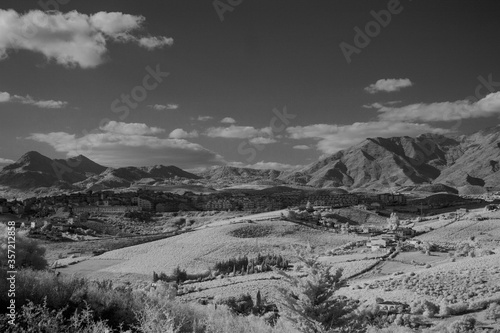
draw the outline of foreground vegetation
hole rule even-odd
[[[177,284],[160,281],[146,287],[137,287],[130,285],[114,286],[111,281],[91,281],[76,277],[60,276],[44,269],[46,265],[43,257],[44,251],[33,241],[18,237],[17,250],[16,303],[17,313],[14,326],[8,323],[11,318],[4,314],[0,315],[0,331],[5,332],[159,332],[171,333],[260,332],[278,333],[285,332],[327,333],[342,332],[362,333],[415,332],[444,332],[448,333],[479,332],[474,317],[464,317],[448,326],[432,329],[427,319],[436,315],[447,317],[451,313],[429,302],[420,305],[421,310],[411,314],[388,314],[376,306],[369,307],[349,298],[338,296],[337,290],[345,285],[341,270],[333,271],[322,265],[315,259],[301,253],[300,259],[303,263],[305,274],[302,278],[277,270],[290,287],[281,289],[281,301],[271,305],[261,298],[260,294],[207,305],[180,302],[177,298]],[[8,288],[6,280],[6,249],[1,247],[0,293],[5,296]],[[493,321],[500,318],[499,304],[493,301],[488,308],[488,315]],[[2,296],[0,300],[0,307],[6,308],[9,300]],[[249,307],[242,306],[243,302],[251,303]]]

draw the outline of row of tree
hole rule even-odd
[[[236,273],[245,274],[251,274],[261,272],[271,271],[273,269],[287,270],[290,264],[289,261],[280,255],[272,254],[261,255],[260,252],[255,258],[249,259],[248,256],[241,256],[239,257],[217,262],[214,267],[214,270],[222,274]]]

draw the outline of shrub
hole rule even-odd
[[[476,319],[470,316],[466,316],[461,319],[457,321],[453,322],[447,330],[448,333],[473,333],[475,328],[476,320]]]
[[[492,304],[491,302],[487,310],[486,315],[487,319],[493,320],[496,322],[500,317],[500,306],[498,303],[494,302]]]
[[[44,257],[45,252],[45,248],[41,247],[36,240],[27,238],[16,233],[15,252],[16,256],[15,263],[16,269],[27,268],[31,268],[39,270],[46,268],[47,262]],[[7,225],[0,223],[0,238],[2,246],[0,246],[0,268],[7,268],[8,249],[7,244],[8,244],[7,239],[8,235],[7,230]]]
[[[111,328],[104,322],[100,320],[94,321],[93,312],[88,307],[81,311],[74,312],[72,316],[68,317],[64,316],[65,308],[54,310],[49,309],[46,304],[37,304],[29,302],[21,308],[15,319],[15,325],[7,324],[8,318],[4,315],[0,315],[0,331],[8,333],[54,332],[73,333],[87,333],[110,332]]]

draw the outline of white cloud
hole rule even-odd
[[[166,46],[172,46],[173,44],[173,38],[161,37],[141,37],[138,42],[140,46],[144,47],[149,50],[153,50],[158,48],[162,48]]]
[[[162,133],[166,130],[156,127],[150,127],[145,124],[141,123],[126,123],[122,122],[110,121],[105,125],[100,127],[101,130],[107,132],[116,134],[129,135],[152,135]]]
[[[275,143],[278,141],[272,138],[262,137],[256,137],[251,139],[250,138],[250,143],[258,145],[269,144]]]
[[[10,94],[7,92],[0,92],[0,102],[9,102],[11,98]]]
[[[420,103],[399,107],[390,107],[382,106],[378,108],[379,116],[379,120],[402,121],[432,122],[439,121],[454,121],[462,119],[481,118],[496,116],[500,116],[500,92],[496,92],[488,95],[477,102],[473,102],[466,100],[451,102],[444,102],[425,104],[427,103]]]
[[[318,124],[306,126],[299,126],[286,128],[291,139],[314,139],[318,141],[316,146],[318,150],[326,154],[332,154],[338,151],[359,143],[365,139],[371,137],[385,137],[385,138],[397,136],[415,136],[426,133],[446,133],[447,130],[439,128],[434,128],[427,124],[420,124],[400,122],[381,121],[379,122],[359,122],[348,125],[338,125]]]
[[[179,108],[179,105],[177,104],[168,104],[166,105],[157,104],[153,105],[149,105],[149,107],[155,110],[161,111],[166,110],[174,110]]]
[[[10,159],[2,158],[0,156],[0,165],[5,165],[15,163],[15,161]]]
[[[257,129],[251,126],[240,126],[232,125],[228,127],[211,127],[206,131],[206,135],[210,137],[231,138],[247,139],[256,137],[264,135],[272,135],[272,131],[270,127],[263,128],[261,129]]]
[[[142,124],[125,124],[121,123],[117,125],[110,125],[94,132],[78,137],[74,134],[63,132],[39,133],[33,133],[27,138],[35,141],[50,144],[56,151],[65,153],[69,156],[84,155],[99,163],[108,166],[126,166],[131,165],[140,166],[158,164],[176,165],[180,167],[203,167],[213,165],[219,165],[225,163],[221,156],[197,144],[181,139],[162,138],[149,134],[158,132],[155,128]]]
[[[231,162],[227,164],[234,167],[247,168],[258,169],[262,170],[269,169],[278,170],[280,171],[293,169],[299,167],[303,166],[301,165],[293,165],[276,162],[267,162],[261,161],[254,164],[245,164],[241,162]]]
[[[6,92],[0,92],[0,102],[10,102],[19,103],[36,106],[36,107],[50,109],[60,109],[65,107],[68,103],[63,101],[47,100],[34,100],[31,96],[27,95],[26,97],[15,95],[11,95]]]
[[[402,88],[411,87],[413,84],[410,79],[381,79],[365,88],[366,91],[372,94],[379,92],[393,92],[401,90]]]
[[[199,121],[203,121],[203,122],[213,119],[213,117],[211,116],[198,116],[197,119]]]
[[[107,52],[107,41],[132,42],[142,47],[149,49],[171,45],[171,39],[164,37],[137,37],[131,33],[141,30],[146,19],[142,16],[129,15],[117,12],[101,12],[91,15],[84,14],[74,11],[63,13],[57,11],[45,12],[38,10],[32,10],[24,14],[20,14],[13,10],[0,10],[0,60],[7,59],[9,50],[27,50],[42,54],[49,60],[53,60],[57,63],[69,67],[79,66],[83,68],[93,68],[103,63]]]
[[[232,124],[236,123],[235,119],[230,117],[226,117],[222,119],[221,122],[222,123]]]
[[[297,145],[293,146],[293,149],[303,150],[307,150],[312,149],[309,146],[305,145]]]
[[[363,108],[369,108],[369,109],[373,108],[378,109],[383,107],[383,105],[381,103],[375,102],[376,103],[368,104],[363,105]]]
[[[169,138],[176,139],[195,138],[197,138],[199,135],[197,131],[195,130],[188,132],[180,128],[178,128],[174,130],[169,134]]]

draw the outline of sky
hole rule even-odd
[[[500,113],[500,19],[500,3],[496,0],[335,0],[189,0],[106,0],[100,1],[66,0],[3,0],[0,6],[0,167],[10,164],[28,151],[35,150],[52,158],[65,158],[81,154],[105,166],[175,165],[190,170],[220,165],[283,169],[309,164],[371,137],[416,136],[424,133],[465,134],[498,124]]]

